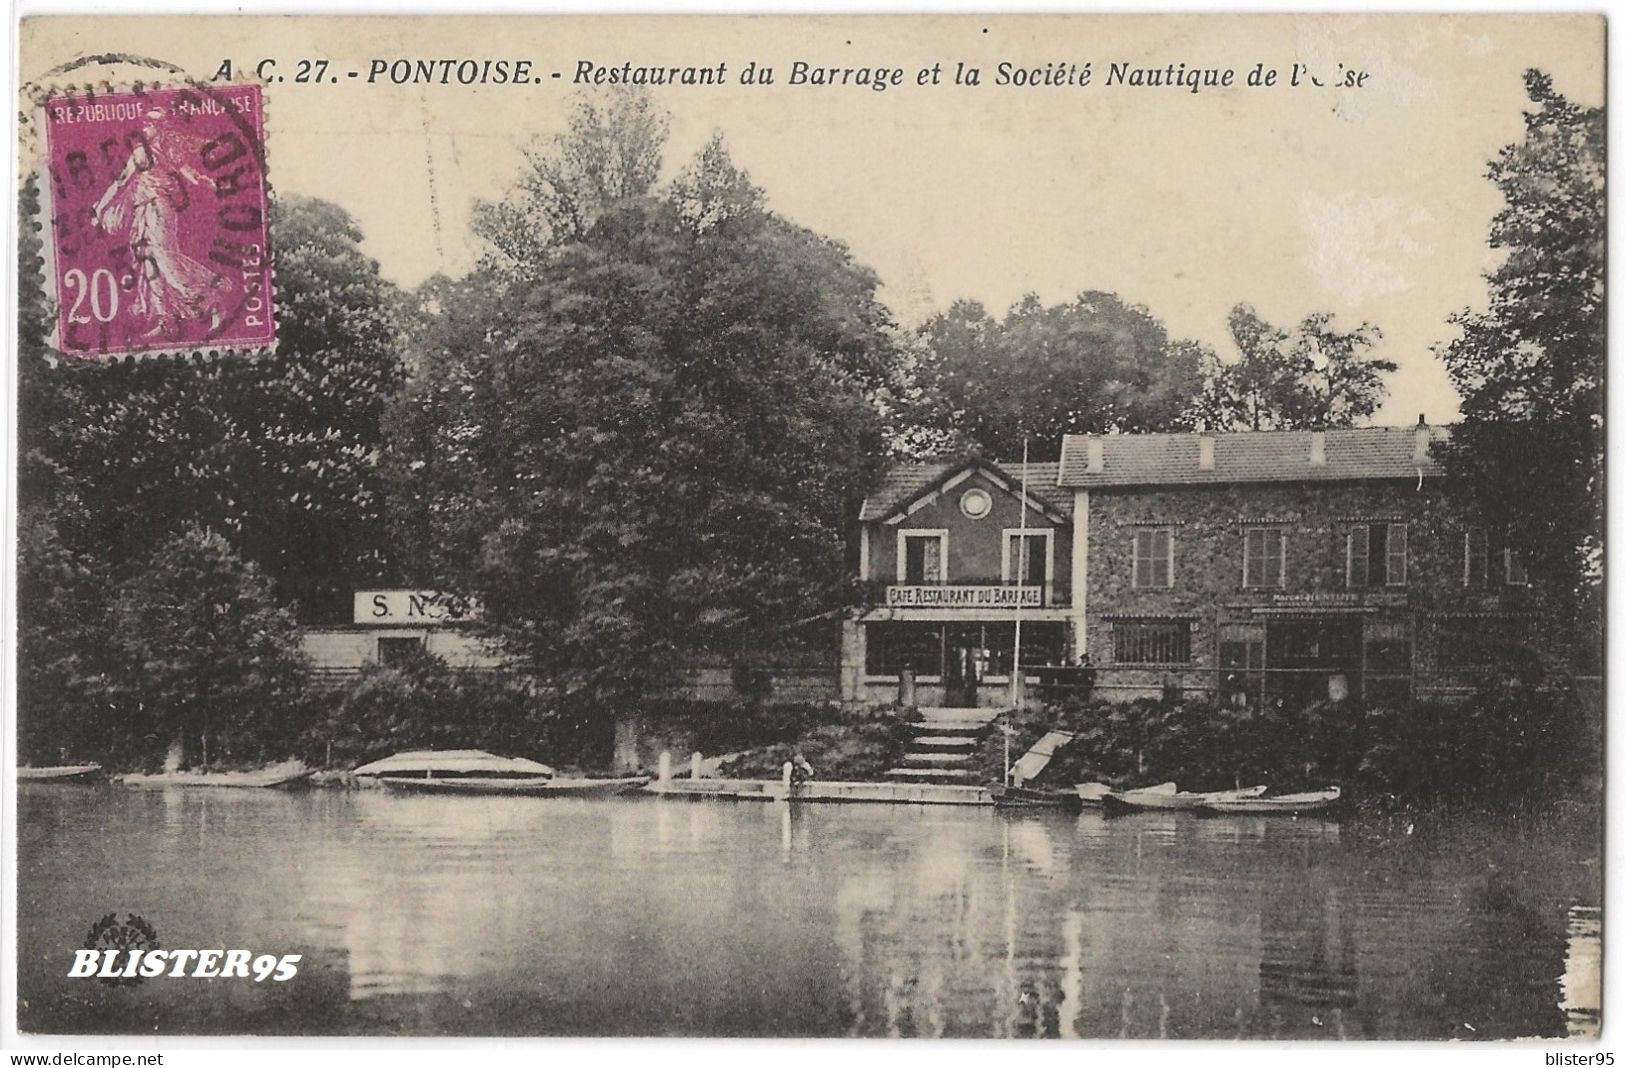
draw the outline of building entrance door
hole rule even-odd
[[[978,691],[985,663],[980,627],[961,627],[947,626],[944,633],[944,700],[949,707],[976,707],[978,703]]]

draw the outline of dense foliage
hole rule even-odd
[[[1604,432],[1606,339],[1605,270],[1605,136],[1603,108],[1577,105],[1558,93],[1547,75],[1531,70],[1524,79],[1533,109],[1526,113],[1524,140],[1505,147],[1487,170],[1505,202],[1490,226],[1489,243],[1506,257],[1489,276],[1489,307],[1453,316],[1461,335],[1439,351],[1462,398],[1460,418],[1444,457],[1465,506],[1477,509],[1486,525],[1503,526],[1536,583],[1556,597],[1555,614],[1579,620],[1576,630],[1583,645],[1594,645],[1599,628],[1604,504]]]
[[[1387,394],[1383,376],[1398,369],[1394,362],[1369,357],[1368,352],[1381,341],[1381,331],[1369,322],[1341,332],[1329,313],[1313,313],[1289,331],[1265,322],[1250,305],[1235,306],[1228,323],[1241,359],[1225,363],[1209,352],[1204,365],[1205,384],[1197,404],[1197,421],[1214,430],[1286,430],[1352,426],[1372,416]]]
[[[1049,729],[1075,730],[1075,740],[1062,748],[1038,782],[1066,787],[1082,781],[1101,781],[1126,788],[1173,780],[1186,790],[1217,790],[1264,783],[1277,792],[1339,784],[1361,803],[1423,804],[1458,800],[1484,804],[1522,803],[1528,797],[1556,797],[1600,782],[1601,724],[1589,718],[1565,677],[1507,673],[1485,683],[1470,699],[1457,703],[1417,702],[1401,707],[1365,707],[1356,702],[1319,703],[1303,709],[1270,706],[1240,709],[1199,700],[1170,701],[1149,699],[1117,704],[1100,702],[1029,711],[1015,718],[1011,752],[1019,755]],[[995,730],[983,741],[976,770],[990,782],[1003,775],[1003,735]]]
[[[1057,459],[1064,434],[1188,429],[1190,401],[1199,391],[1203,349],[1193,342],[1170,338],[1164,325],[1146,309],[1111,293],[1085,292],[1068,303],[1047,307],[1030,295],[997,320],[976,302],[962,301],[926,322],[919,332],[926,343],[912,372],[917,392],[899,415],[906,426],[947,435],[957,444],[1003,459],[1020,458],[1024,440],[1030,440],[1033,460]]]
[[[100,643],[68,677],[74,702],[42,702],[40,722],[72,722],[67,739],[128,766],[155,766],[176,746],[184,763],[193,765],[254,762],[287,754],[289,732],[298,722],[308,671],[298,652],[295,618],[275,601],[273,588],[254,565],[244,562],[222,536],[192,526],[164,542],[109,594],[109,616]],[[38,757],[51,758],[52,738],[29,729],[21,732]]]
[[[64,751],[142,761],[184,737],[190,759],[202,759],[202,717],[211,716],[212,757],[255,750],[279,732],[286,741],[291,719],[273,726],[274,710],[291,708],[281,671],[296,643],[290,617],[274,615],[290,602],[308,623],[348,614],[350,590],[389,573],[389,544],[378,465],[383,414],[401,378],[395,327],[396,294],[359,249],[360,233],[342,210],[322,202],[286,197],[273,208],[279,345],[273,356],[51,364],[48,343],[50,310],[39,280],[40,237],[25,224],[19,244],[19,736],[30,759],[49,759]],[[214,642],[188,658],[176,655],[174,627]],[[220,710],[239,683],[256,706],[224,715]],[[19,207],[28,219],[38,193],[30,183]],[[247,666],[238,681],[219,674],[216,665]],[[224,629],[199,630],[211,618]]]
[[[715,140],[672,185],[656,194],[599,201],[583,231],[553,230],[547,242],[527,247],[523,270],[486,270],[441,290],[420,373],[400,405],[394,459],[400,508],[426,519],[419,536],[435,582],[477,598],[486,632],[565,709],[603,720],[702,654],[727,656],[770,645],[784,625],[840,606],[845,586],[848,520],[876,471],[883,448],[878,415],[867,397],[888,376],[890,316],[874,296],[878,280],[840,245],[774,216]],[[551,170],[540,185],[551,190],[560,178]],[[553,149],[582,158],[565,141]]]
[[[814,727],[791,740],[743,752],[722,764],[722,774],[729,777],[777,779],[782,773],[783,765],[799,753],[811,766],[817,778],[827,781],[883,781],[886,771],[900,765],[912,733],[907,723],[887,712]]]
[[[99,361],[49,367],[45,325],[49,319],[37,269],[22,272],[23,326],[19,349],[21,504],[44,509],[63,544],[123,572],[176,532],[193,523],[221,533],[244,558],[256,563],[308,620],[348,611],[348,591],[387,572],[388,539],[378,467],[383,415],[400,381],[394,291],[359,248],[360,233],[344,211],[324,202],[285,197],[271,211],[279,340],[274,356]]]
[[[601,767],[603,754],[587,754],[520,679],[504,673],[455,669],[433,654],[421,653],[396,664],[370,664],[341,686],[310,694],[314,712],[301,742],[302,756],[310,762],[339,767],[355,766],[399,751],[428,748],[475,748],[505,755],[529,757],[560,767],[596,760]]]

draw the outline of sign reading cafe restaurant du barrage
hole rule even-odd
[[[888,586],[887,591],[887,605],[897,607],[1042,607],[1042,586]]]

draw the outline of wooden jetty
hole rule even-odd
[[[672,779],[651,783],[640,792],[648,795],[691,800],[748,801],[788,801],[792,803],[876,803],[992,806],[994,801],[990,788],[980,786],[936,783],[807,781],[788,786],[781,780],[702,779]]]

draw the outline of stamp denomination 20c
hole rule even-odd
[[[46,102],[44,120],[50,202],[48,279],[56,301],[55,347],[68,358],[221,350],[263,350],[275,344],[275,321],[269,255],[262,95],[258,85],[234,85],[217,88],[196,86],[55,97]]]

